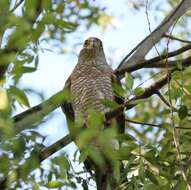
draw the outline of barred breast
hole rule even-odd
[[[114,100],[114,95],[112,90],[111,71],[110,73],[111,69],[107,64],[100,66],[92,61],[90,63],[82,65],[80,65],[80,68],[76,68],[73,72],[71,80],[71,91],[74,97],[72,102],[74,110],[75,110],[75,118],[83,117],[83,119],[86,119],[90,110],[98,111],[99,112],[104,113],[110,110],[111,109],[102,104],[100,100],[103,99]]]

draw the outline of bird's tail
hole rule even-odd
[[[103,174],[98,171],[96,171],[95,174],[96,183],[97,187],[97,190],[109,190],[109,183],[107,174]]]
[[[103,168],[100,168],[96,167],[95,172],[95,177],[97,188],[97,190],[116,190],[119,184],[119,178],[120,169],[119,164],[118,162],[114,163],[111,164],[111,162],[107,162],[107,166]]]

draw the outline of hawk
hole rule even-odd
[[[122,103],[121,98],[116,96],[113,89],[112,84],[118,81],[112,69],[107,63],[103,49],[103,45],[101,40],[95,37],[91,37],[86,40],[85,41],[82,49],[79,55],[77,64],[72,73],[66,82],[64,89],[68,89],[68,90],[72,95],[71,102],[63,102],[62,109],[66,116],[68,122],[81,123],[81,127],[88,127],[87,121],[91,109],[104,115],[107,112],[111,111],[111,107],[106,106],[101,100],[105,99],[110,101],[114,101],[120,104]],[[98,190],[107,190],[109,181],[107,178],[111,175],[112,169],[103,170],[98,167],[92,167],[95,171],[95,175],[97,187]],[[123,114],[119,114],[116,119],[118,128],[119,126],[119,131],[124,131],[124,121]],[[86,167],[89,167],[89,165],[97,165],[93,163],[90,157],[85,163]],[[106,120],[102,126],[101,125],[101,130],[109,127],[110,123]],[[114,187],[111,188],[111,184],[109,189],[114,189]],[[108,159],[107,161],[108,165],[110,165]]]

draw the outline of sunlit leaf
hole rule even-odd
[[[48,188],[60,188],[65,184],[63,182],[59,181],[55,181],[57,180],[53,181],[49,181],[47,185]]]
[[[7,92],[4,90],[0,90],[0,111],[2,111],[8,109],[9,105],[9,102]]]
[[[22,105],[27,106],[25,107],[30,107],[28,99],[26,95],[23,90],[21,90],[18,88],[14,86],[11,86],[10,88],[10,92],[14,95],[17,101]]]
[[[102,99],[101,102],[102,104],[110,108],[116,109],[114,108],[120,107],[118,106],[120,105],[115,102],[108,99]]]
[[[127,89],[132,89],[134,81],[133,77],[131,76],[132,75],[126,72],[125,75],[125,85]]]
[[[144,89],[140,87],[138,87],[134,89],[134,94],[137,96],[139,96],[143,94],[144,93]]]
[[[121,97],[125,97],[126,92],[125,91],[119,84],[115,83],[114,82],[113,87],[115,94],[119,95]]]
[[[62,165],[67,171],[70,167],[70,164],[66,157],[67,156],[62,155],[57,157],[56,157],[53,159],[54,163],[59,164],[57,165]]]

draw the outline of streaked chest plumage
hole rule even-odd
[[[89,116],[88,115],[89,110],[92,110],[104,113],[110,110],[109,108],[104,105],[101,101],[103,99],[114,100],[114,95],[112,89],[112,83],[111,79],[112,71],[110,67],[105,62],[102,66],[102,64],[98,64],[97,65],[96,60],[88,60],[90,61],[85,64],[77,65],[72,74],[71,81],[71,90],[73,97],[73,99],[72,104],[75,111],[75,117],[81,116],[85,117]]]

